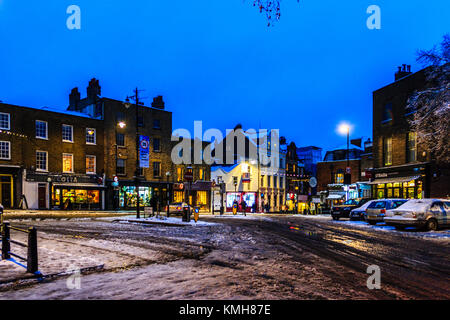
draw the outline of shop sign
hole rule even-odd
[[[26,177],[26,181],[33,182],[48,182],[50,177],[52,183],[98,183],[98,175],[69,175],[49,174],[45,174],[27,173]]]
[[[140,146],[140,167],[143,168],[149,168],[149,137],[147,136],[140,135],[139,139],[140,141],[139,148]]]
[[[250,178],[250,173],[243,173],[242,176],[242,182],[245,183],[250,183],[251,179]]]
[[[191,185],[191,190],[194,191],[209,191],[211,188],[212,183],[209,181],[197,181]]]
[[[184,186],[184,184],[182,183],[175,183],[174,185],[174,189],[179,190],[183,190]]]

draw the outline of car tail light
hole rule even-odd
[[[181,210],[181,207],[177,207],[177,210]]]
[[[386,210],[385,209],[381,209],[381,211],[380,212],[384,214],[386,213]]]

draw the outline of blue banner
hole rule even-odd
[[[140,135],[139,142],[140,140],[140,167],[143,168],[149,168],[149,145],[150,145],[148,136],[144,136]]]

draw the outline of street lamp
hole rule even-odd
[[[118,152],[118,148],[119,146],[117,142],[118,133],[117,128],[118,126],[121,130],[126,128],[126,122],[124,121],[120,121],[115,128],[115,173],[117,177],[118,172],[117,172]],[[117,210],[120,208],[119,200],[120,195],[119,186],[114,186],[114,209]],[[126,202],[125,205],[126,207]]]
[[[169,188],[169,178],[171,175],[170,171],[168,171],[166,172],[167,182],[167,217],[169,217],[169,211],[170,199],[169,195],[170,197]]]
[[[135,185],[137,198],[136,207],[136,216],[138,220],[140,217],[140,202],[139,187],[140,189],[139,182],[140,169],[139,148],[139,111],[139,106],[144,104],[139,101],[139,91],[137,87],[134,92],[134,95],[126,97],[124,105],[128,110],[131,106],[130,99],[135,100],[136,111],[135,109],[136,127],[136,162],[135,181]]]
[[[343,122],[339,125],[338,129],[339,133],[343,135],[347,134],[347,152],[346,150],[347,165],[346,170],[344,174],[344,184],[347,185],[346,196],[346,200],[348,200],[349,196],[349,186],[351,182],[351,176],[349,162],[349,134],[351,127],[348,123]],[[350,174],[350,179],[346,177],[349,177]]]

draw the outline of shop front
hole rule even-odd
[[[374,169],[374,180],[369,183],[372,187],[372,197],[375,199],[390,198],[419,199],[429,197],[429,163],[419,163],[421,164]]]
[[[409,177],[401,177],[385,179],[378,179],[371,183],[373,187],[373,197],[377,199],[390,198],[418,199],[422,199],[424,197],[423,186],[423,182],[421,176],[411,176]]]
[[[209,181],[202,181],[198,180],[190,185],[189,189],[190,197],[189,195],[190,204],[199,207],[201,211],[210,211],[210,205],[211,191],[212,183]]]
[[[17,204],[20,192],[18,188],[20,184],[20,168],[13,166],[0,166],[0,202],[4,208],[11,208],[15,207],[15,202],[17,206]]]
[[[226,197],[226,211],[228,212],[232,212],[234,202],[237,201],[238,205],[238,211],[241,212],[243,211],[242,207],[242,203],[245,202],[246,212],[252,212],[253,209],[256,213],[258,207],[257,198],[258,198],[256,192],[227,192]]]
[[[168,183],[150,182],[144,181],[140,182],[139,189],[139,203],[141,207],[156,207],[157,210],[162,210],[167,205],[168,193],[170,193],[170,184],[168,189]],[[137,195],[135,183],[130,181],[119,181],[118,204],[120,209],[127,209],[136,208],[137,204]]]
[[[103,184],[103,178],[96,175],[79,175],[53,174],[33,172],[27,172],[25,176],[24,189],[24,198],[29,208],[36,209],[52,209],[75,210],[105,210],[105,205],[104,201],[105,195],[105,187]]]

